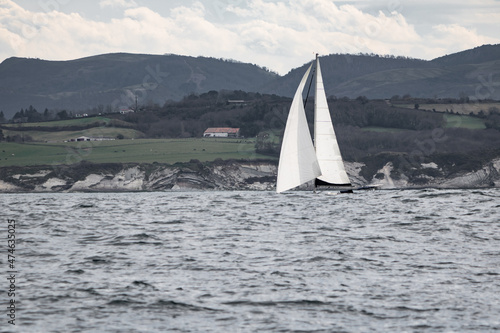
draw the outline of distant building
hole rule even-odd
[[[240,129],[238,128],[208,128],[204,133],[203,137],[239,137],[239,133]]]
[[[79,142],[84,141],[102,141],[115,140],[114,138],[108,137],[93,137],[81,136],[81,137],[70,139],[71,142],[75,142],[75,141]]]
[[[124,114],[136,112],[134,110],[130,109],[122,109],[121,111],[120,109],[120,114]]]

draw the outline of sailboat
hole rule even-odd
[[[314,187],[320,186],[341,187],[350,189],[352,185],[346,172],[329,112],[318,55],[316,55],[316,59],[311,64],[301,80],[293,99],[285,128],[280,155],[277,178],[276,191],[280,193],[294,188],[314,180]],[[314,143],[313,143],[308,126],[302,97],[304,88],[314,63],[315,63],[315,70],[313,74],[315,80],[314,107]]]

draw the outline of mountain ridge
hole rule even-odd
[[[176,55],[162,55],[119,53],[110,53],[63,61],[52,61],[39,59],[14,57],[4,60],[0,65],[0,109],[8,119],[16,112],[31,105],[41,111],[46,108],[53,110],[84,111],[100,106],[108,106],[115,111],[134,106],[137,98],[139,104],[162,104],[169,100],[179,100],[192,93],[198,94],[210,91],[235,90],[273,94],[288,97],[292,96],[307,64],[294,69],[282,76],[256,65],[225,59]],[[429,60],[393,56],[334,54],[320,57],[327,96],[355,98],[361,96],[378,99],[387,98],[397,95],[410,95],[414,97],[439,98],[467,96],[473,99],[500,99],[500,44],[482,46]]]

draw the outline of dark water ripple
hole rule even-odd
[[[17,219],[18,311],[16,328],[0,325],[0,331],[13,332],[378,332],[487,332],[500,330],[500,224],[499,214],[500,190],[423,190],[362,192],[351,195],[315,194],[300,191],[280,196],[270,192],[199,192],[72,194],[1,194],[0,199],[4,217]],[[4,255],[0,261],[5,272],[6,263]]]

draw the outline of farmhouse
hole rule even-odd
[[[239,128],[208,128],[204,133],[203,137],[239,137]]]

